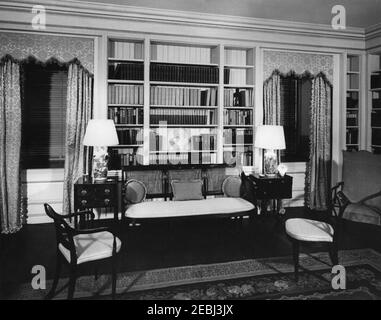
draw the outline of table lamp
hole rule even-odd
[[[117,145],[119,144],[118,136],[116,130],[113,120],[97,119],[93,119],[89,121],[87,126],[83,142],[84,146],[94,147],[94,151],[92,161],[92,171],[90,168],[88,173],[93,175],[94,182],[103,182],[107,180],[107,172],[108,156],[107,147]]]
[[[254,146],[258,148],[265,149],[264,156],[264,169],[263,171],[266,176],[275,176],[277,171],[278,159],[277,155],[276,150],[280,150],[285,149],[285,140],[283,126],[273,125],[262,125],[256,127],[255,141]]]

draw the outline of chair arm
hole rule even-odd
[[[86,234],[91,234],[101,232],[107,231],[113,234],[110,230],[110,228],[108,227],[98,227],[100,228],[84,229],[73,229],[72,227],[72,231],[73,235]]]
[[[370,200],[374,198],[376,198],[380,196],[381,196],[381,191],[377,191],[379,192],[370,195],[366,197],[359,201],[359,203],[363,203],[368,200]]]

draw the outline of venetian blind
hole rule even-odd
[[[68,76],[66,67],[61,67],[56,64],[42,65],[32,63],[25,67],[24,105],[23,130],[23,153],[24,167],[29,168],[55,168],[64,166],[65,148],[65,129],[66,107],[67,85]]]

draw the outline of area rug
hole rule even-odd
[[[333,290],[331,283],[332,276],[329,256],[326,252],[300,255],[301,270],[298,283],[294,281],[292,257],[278,257],[227,262],[223,263],[178,267],[126,273],[119,273],[117,284],[117,299],[137,300],[142,299],[210,300],[239,299],[358,299],[381,300],[381,254],[371,249],[341,250],[339,256],[341,265],[345,266],[346,272],[346,290]],[[110,298],[110,275],[102,275],[96,280],[91,276],[82,276],[77,281],[75,293],[75,298],[96,299]],[[33,290],[30,284],[23,284],[14,292],[10,298],[21,299],[42,299],[47,292],[43,290]],[[66,286],[68,279],[61,279],[55,299],[65,299],[67,292]],[[47,290],[51,285],[52,281],[47,281]]]

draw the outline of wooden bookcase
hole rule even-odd
[[[347,55],[347,70],[346,93],[346,149],[349,151],[358,151],[360,148],[360,119],[361,115],[360,104],[361,106],[360,99],[360,55]]]
[[[237,48],[220,45],[177,43],[147,39],[143,40],[115,39],[109,38],[108,45],[108,117],[114,120],[118,132],[120,145],[110,148],[109,153],[111,157],[110,169],[118,169],[123,166],[169,164],[211,164],[224,163],[241,165],[253,165],[254,84],[254,48]],[[233,94],[237,91],[237,97],[233,104]]]
[[[377,154],[381,154],[381,53],[377,54],[373,54],[368,56],[369,68],[370,72],[369,83],[369,93],[370,109],[371,139],[371,151]]]
[[[251,166],[253,162],[253,134],[254,112],[254,48],[242,48],[226,47],[224,50],[224,87],[223,112],[224,140],[223,145],[224,157],[224,161],[228,162],[232,161],[244,166]]]

